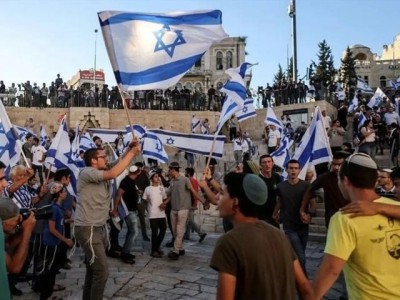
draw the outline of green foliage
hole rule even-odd
[[[285,80],[285,73],[284,73],[281,65],[279,63],[278,67],[278,71],[274,76],[274,85],[275,83],[279,84],[284,78]]]
[[[341,59],[340,76],[339,81],[344,84],[343,85],[344,87],[348,92],[351,88],[355,88],[357,84],[357,76],[355,66],[355,59],[349,47],[347,47],[346,52],[346,53],[343,59]]]
[[[312,61],[313,71],[312,75],[314,80],[318,81],[326,87],[332,85],[335,81],[336,70],[334,67],[334,58],[330,47],[324,39],[323,41],[318,44],[319,50],[317,55],[318,59],[318,64]]]

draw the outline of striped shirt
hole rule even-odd
[[[11,194],[9,191],[9,187],[13,184],[13,182],[9,180],[9,185],[8,189],[7,187],[4,192],[5,196],[10,197],[16,205],[20,208],[31,208],[32,206],[32,198],[38,195],[34,192],[32,192],[29,190],[27,185],[22,185],[18,190]]]

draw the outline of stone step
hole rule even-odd
[[[325,217],[325,209],[321,209],[317,208],[316,211],[316,217]]]
[[[320,209],[325,210],[325,204],[322,202],[318,203],[316,203],[317,209],[317,210]]]
[[[325,225],[310,224],[309,227],[309,232],[312,233],[310,232],[317,233],[321,233],[326,234],[327,232]]]
[[[326,241],[326,234],[322,233],[310,232],[309,235],[308,241],[316,242],[320,242],[325,243]]]

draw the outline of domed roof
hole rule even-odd
[[[368,47],[360,44],[356,44],[350,47],[351,49],[358,48],[364,48],[371,49]]]

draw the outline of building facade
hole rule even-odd
[[[381,56],[372,52],[370,48],[366,46],[358,44],[350,47],[351,50],[356,60],[356,71],[357,75],[366,81],[373,90],[378,87],[385,88],[390,86],[389,81],[391,80],[396,81],[396,79],[400,77],[400,34],[394,38],[393,44],[383,45]],[[342,57],[343,58],[346,51],[344,51]]]

